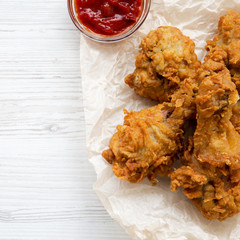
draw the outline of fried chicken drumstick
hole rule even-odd
[[[184,193],[201,212],[207,218],[211,220],[215,219],[222,220],[235,214],[240,211],[240,135],[235,129],[230,120],[232,116],[233,109],[237,102],[239,97],[234,83],[232,82],[230,73],[223,61],[217,62],[211,60],[210,58],[224,59],[226,55],[223,50],[221,56],[219,49],[215,48],[216,52],[213,52],[205,58],[208,59],[204,65],[211,74],[205,77],[200,85],[196,99],[197,111],[197,127],[192,140],[184,154],[183,161],[183,166],[174,171],[171,175],[171,190],[176,193],[177,188],[181,186]]]
[[[163,103],[148,109],[144,109],[138,112],[125,112],[126,114],[124,121],[124,125],[116,127],[118,131],[113,135],[109,145],[109,149],[104,151],[102,155],[109,163],[113,165],[113,171],[118,178],[122,180],[127,180],[131,182],[139,182],[147,176],[151,182],[156,182],[156,175],[161,176],[168,176],[172,168],[172,166],[178,152],[182,147],[181,142],[183,138],[183,132],[182,128],[186,119],[190,118],[195,112],[193,101],[194,101],[194,93],[193,88],[194,84],[192,79],[185,79],[183,85],[173,97],[172,103]]]
[[[194,96],[192,79],[186,79],[184,82],[184,86],[175,95],[171,103],[160,104],[156,106],[136,112],[125,113],[124,125],[117,127],[118,132],[114,134],[110,142],[109,149],[104,151],[102,155],[109,163],[113,164],[113,170],[117,177],[122,180],[127,180],[131,182],[138,182],[147,177],[154,183],[156,175],[162,176],[166,176],[170,173],[176,154],[181,148],[181,141],[183,137],[183,132],[182,128],[184,123],[194,112],[193,100]]]
[[[164,26],[150,32],[141,42],[140,47],[141,49],[139,54],[136,58],[136,63],[135,61],[136,68],[134,72],[125,78],[125,82],[132,88],[133,88],[138,95],[146,97],[159,102],[169,101],[171,100],[171,96],[180,86],[181,81],[189,77],[195,78],[197,69],[201,66],[195,53],[195,43],[188,37],[183,35],[181,31],[174,27]]]

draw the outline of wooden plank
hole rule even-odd
[[[96,177],[93,169],[87,159],[88,155],[85,144],[85,126],[82,100],[81,77],[79,65],[79,33],[71,22],[67,11],[66,0],[51,0],[47,1],[37,0],[32,1],[24,0],[0,1],[0,111],[0,233],[0,240],[15,240],[70,239],[126,240],[130,239],[121,227],[114,221],[110,217],[101,204],[92,188]]]

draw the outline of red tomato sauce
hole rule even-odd
[[[77,14],[78,20],[85,26],[92,31],[98,34],[107,35],[114,35],[118,34],[122,32],[127,28],[135,23],[140,15],[141,11],[142,0],[75,0],[75,10]]]

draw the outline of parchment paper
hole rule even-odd
[[[206,39],[211,39],[217,31],[217,24],[220,16],[226,14],[227,9],[233,9],[240,12],[240,0],[233,0],[153,0],[150,12],[144,24],[132,37],[122,42],[111,44],[103,44],[94,42],[82,36],[80,47],[80,57],[87,137],[87,145],[89,153],[89,160],[93,165],[97,174],[97,179],[94,188],[106,209],[113,218],[120,223],[125,230],[135,239],[158,240],[223,240],[227,239],[240,240],[240,214],[221,222],[217,221],[210,221],[204,218],[199,212],[180,191],[176,194],[170,191],[169,179],[164,178],[154,187],[146,180],[137,184],[119,181],[112,172],[111,166],[101,156],[101,152],[108,147],[110,138],[116,130],[116,126],[123,123],[123,108],[130,110],[139,110],[155,104],[151,101],[137,96],[124,82],[124,77],[134,70],[135,55],[137,55],[139,42],[149,31],[161,25],[169,25],[178,27],[183,33],[193,39],[196,45],[196,53],[201,61],[205,54],[204,48]]]

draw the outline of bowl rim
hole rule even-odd
[[[76,18],[74,10],[74,6],[73,2],[76,0],[67,0],[68,13],[72,21],[78,30],[85,36],[94,41],[104,43],[109,43],[118,42],[123,40],[129,37],[141,27],[147,17],[150,10],[151,2],[151,0],[141,0],[144,4],[144,6],[138,19],[133,25],[129,26],[126,30],[121,33],[114,35],[110,36],[106,35],[102,35],[95,33],[90,30],[87,29],[84,25],[80,23],[78,19]],[[81,28],[85,29],[86,32],[84,32]],[[124,34],[124,33],[126,34],[122,36],[120,34]],[[121,36],[121,37],[119,39],[118,36]],[[87,31],[89,34],[86,33]]]

